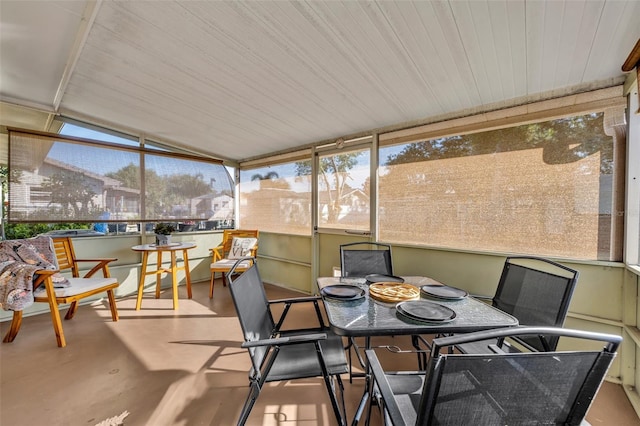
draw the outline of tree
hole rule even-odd
[[[319,167],[319,192],[325,191],[327,199],[326,203],[329,223],[336,223],[341,210],[340,201],[346,191],[351,189],[347,182],[351,177],[349,172],[353,167],[357,165],[359,152],[354,152],[350,153],[321,157]],[[296,174],[299,176],[311,175],[311,161],[301,161],[296,163]]]
[[[145,169],[145,194],[140,194],[145,197],[146,217],[157,217],[162,214],[167,204],[165,200],[166,199],[167,185],[164,179],[159,176],[154,170]],[[135,189],[141,189],[141,177],[140,166],[131,163],[115,172],[106,174],[106,176],[117,180],[125,187]]]
[[[468,156],[539,148],[543,148],[543,160],[548,164],[559,164],[575,162],[601,150],[601,169],[603,173],[612,173],[612,149],[611,138],[603,136],[603,113],[594,113],[581,116],[568,117],[540,123],[535,123],[490,131],[421,141],[408,144],[399,153],[388,156],[385,164],[390,165]]]
[[[132,163],[122,168],[115,172],[107,173],[105,176],[118,180],[124,187],[135,189],[140,189],[141,185],[140,167]]]
[[[0,178],[4,184],[11,182],[12,183],[20,183],[22,175],[22,171],[18,169],[12,169],[10,173],[8,166],[0,166]]]
[[[92,214],[93,204],[93,198],[97,195],[91,188],[87,186],[87,176],[83,173],[62,171],[52,175],[42,183],[43,190],[50,192],[51,198],[49,205],[53,205],[57,204],[61,206],[63,213],[69,215],[70,218],[84,218],[88,217]]]
[[[279,178],[279,174],[275,171],[271,171],[263,175],[258,173],[252,175],[251,180],[254,181],[259,181],[260,190],[265,189],[290,189],[289,183],[285,180]]]
[[[212,192],[210,184],[204,181],[204,176],[199,173],[195,175],[185,174],[176,174],[165,177],[165,203],[172,206],[180,205],[181,206],[190,204],[190,200],[195,198]],[[181,211],[180,215],[191,215],[189,206],[186,211]]]
[[[251,178],[252,181],[261,180],[259,181],[266,180],[271,180],[279,178],[278,172],[272,171],[270,172],[269,172],[264,175],[258,173],[254,174]]]

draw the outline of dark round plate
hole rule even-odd
[[[365,280],[366,278],[368,284],[380,282],[395,282],[404,283],[404,279],[400,277],[391,275],[375,274],[370,274],[365,277]]]
[[[362,298],[365,294],[364,290],[356,286],[343,284],[337,284],[324,287],[321,290],[321,294],[326,297],[338,300],[348,301],[349,300],[354,300]]]
[[[444,285],[425,285],[421,287],[421,293],[426,296],[445,300],[459,300],[464,298],[468,296],[468,292],[461,289]]]
[[[451,309],[442,305],[423,300],[417,301],[409,301],[401,302],[396,305],[396,310],[403,315],[415,320],[422,321],[440,323],[448,322],[454,320],[456,317],[456,313]]]

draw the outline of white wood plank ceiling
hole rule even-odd
[[[82,1],[0,1],[0,100],[144,133],[149,138],[173,142],[223,158],[241,160],[376,129],[446,117],[619,84],[625,79],[620,67],[640,36],[640,1],[605,0],[543,1],[520,0],[428,1]]]

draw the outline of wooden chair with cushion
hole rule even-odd
[[[226,280],[225,273],[228,273],[238,259],[245,257],[257,257],[259,230],[237,230],[224,230],[222,242],[217,247],[210,249],[212,255],[210,288],[209,297],[213,297],[215,274],[221,272],[223,284],[226,287]],[[235,269],[239,273],[244,272],[252,264],[249,260],[245,261]]]
[[[67,237],[53,238],[53,246],[58,264],[59,271],[71,271],[71,277],[67,278],[68,282],[66,287],[54,288],[54,277],[58,271],[40,270],[35,273],[33,286],[34,301],[49,304],[54,329],[59,347],[67,346],[60,317],[59,304],[71,304],[65,316],[65,320],[71,320],[77,311],[79,301],[88,297],[101,293],[106,292],[108,296],[112,320],[118,322],[118,314],[115,300],[114,289],[119,286],[118,281],[110,276],[108,264],[118,259],[112,258],[88,259],[76,258],[71,238]],[[14,311],[11,326],[3,341],[12,342],[18,333],[22,320],[22,311]],[[79,262],[86,263],[96,263],[84,276],[80,277]],[[92,277],[97,271],[102,271],[102,277]]]

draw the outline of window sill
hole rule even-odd
[[[626,265],[626,268],[630,271],[640,276],[640,265]]]

